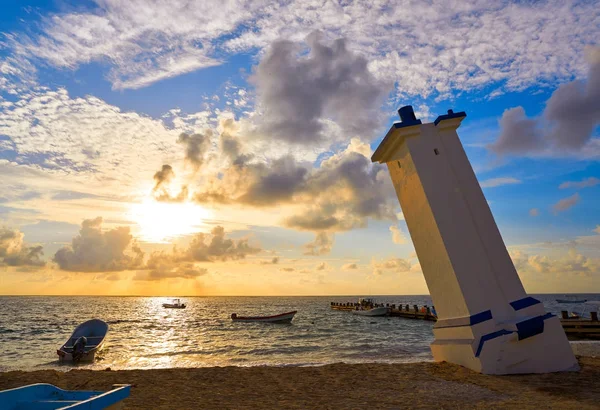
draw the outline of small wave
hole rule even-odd
[[[301,353],[321,350],[323,346],[296,346],[292,347],[266,348],[253,349],[245,352],[240,352],[240,354],[253,355],[261,356],[265,355],[278,354],[288,354]]]

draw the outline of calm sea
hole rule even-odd
[[[429,345],[433,338],[431,322],[391,318],[369,318],[329,309],[330,302],[356,301],[358,297],[196,297],[183,299],[188,307],[182,310],[163,309],[162,304],[169,299],[156,297],[32,297],[0,297],[0,371],[51,368],[69,370],[69,366],[58,365],[56,351],[79,323],[92,318],[99,318],[107,322],[110,327],[105,347],[94,364],[78,365],[82,368],[103,369],[107,367],[114,369],[216,366],[315,365],[337,362],[406,362],[431,360]],[[291,325],[233,323],[229,317],[234,312],[240,315],[276,314],[292,310],[299,310]],[[383,303],[431,305],[430,296],[380,296],[375,299]],[[533,295],[543,301],[548,310],[557,313],[562,309],[574,309],[573,305],[558,305],[554,299],[565,295]],[[600,295],[577,295],[588,300],[600,300]]]

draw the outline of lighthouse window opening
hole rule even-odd
[[[434,151],[435,155],[439,155],[439,150],[436,148],[434,148]]]
[[[400,169],[401,167],[401,165],[400,161],[397,161],[397,164]]]

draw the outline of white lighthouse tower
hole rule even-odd
[[[425,278],[439,318],[434,328],[435,341],[431,345],[434,360],[459,364],[479,372],[490,374],[534,373],[577,370],[578,365],[559,320],[556,316],[545,312],[542,303],[526,294],[456,131],[466,114],[449,111],[431,123],[423,124],[416,118],[411,106],[406,106],[398,110],[402,121],[393,125],[373,155],[371,161],[387,164]]]

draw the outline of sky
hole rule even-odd
[[[428,123],[449,109],[468,113],[458,132],[524,286],[529,293],[600,292],[600,8],[597,1],[333,1],[153,0],[25,1],[3,1],[0,28],[0,294],[97,295],[333,295],[428,294],[428,289],[386,166],[369,159],[404,105],[413,105],[417,117]]]

